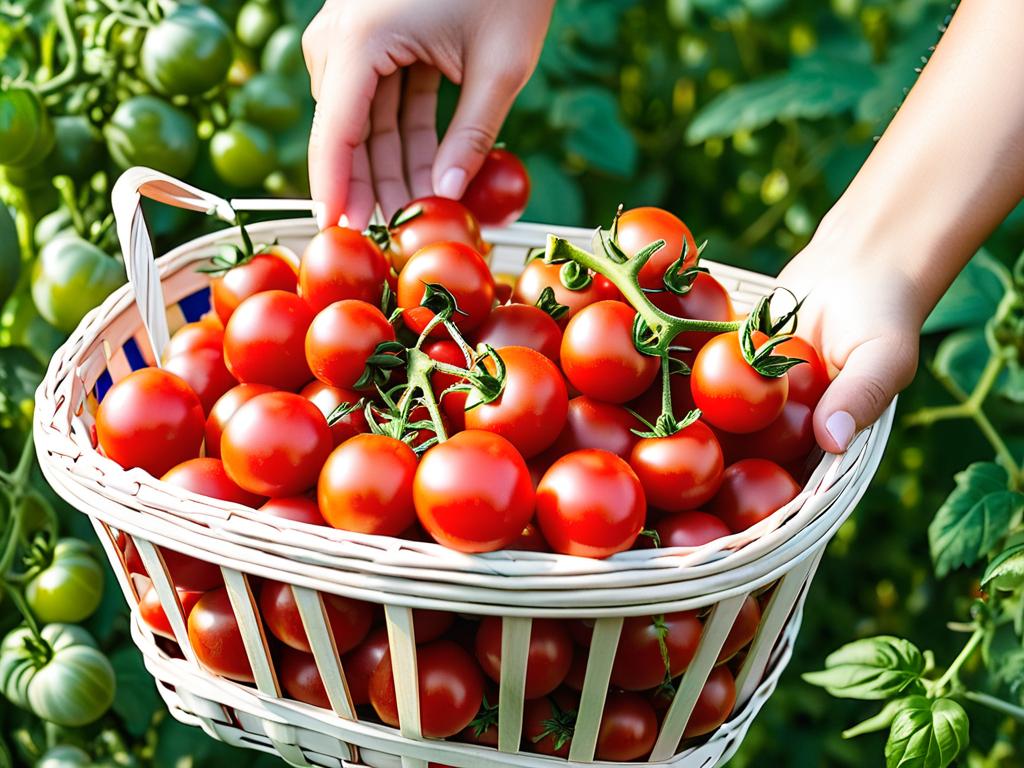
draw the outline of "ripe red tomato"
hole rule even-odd
[[[420,724],[423,735],[428,738],[446,738],[464,729],[476,716],[482,703],[484,680],[479,668],[471,656],[455,642],[441,640],[417,648],[417,660]],[[384,723],[395,727],[399,725],[397,704],[390,652],[387,652],[371,676],[370,685],[370,700],[376,712]]]
[[[721,432],[722,446],[727,461],[734,462],[744,458],[766,458],[784,465],[804,459],[811,453],[815,445],[813,429],[813,411],[809,406],[801,402],[791,399],[786,402],[780,415],[764,429],[742,435]]]
[[[258,395],[275,391],[273,387],[265,384],[259,384],[250,383],[236,385],[221,396],[209,411],[205,426],[205,451],[207,456],[219,458],[221,437],[226,424],[238,409],[242,405]]]
[[[499,698],[498,687],[485,681],[484,696],[482,706],[474,720],[456,736],[456,739],[463,742],[496,748],[498,744],[498,709],[497,705]]]
[[[255,508],[265,500],[257,494],[244,490],[229,478],[220,459],[205,457],[187,460],[168,471],[160,480],[202,495]]]
[[[629,409],[637,413],[651,424],[656,422],[662,411],[662,395],[663,385],[659,376],[648,389],[639,397],[626,404]],[[689,375],[673,374],[670,379],[673,413],[677,418],[681,419],[694,408]]]
[[[624,403],[639,396],[653,383],[660,367],[659,359],[639,352],[634,345],[632,331],[636,311],[627,304],[616,301],[602,301],[584,308],[568,323],[563,337],[560,354],[563,371],[571,384],[583,394],[606,402]]]
[[[139,614],[141,619],[151,631],[163,637],[173,640],[175,639],[170,623],[157,594],[148,578],[145,584],[139,592]],[[204,593],[193,590],[175,589],[186,620],[190,614],[192,609]]]
[[[448,631],[454,623],[455,618],[454,614],[444,611],[424,609],[413,609],[413,625],[416,644],[421,645],[438,639]]]
[[[439,543],[461,552],[484,552],[502,549],[518,537],[532,517],[534,505],[534,493],[528,469],[522,457],[506,439],[494,433],[468,429],[427,450],[422,458],[414,480],[414,502],[418,518],[426,531]]]
[[[212,673],[233,680],[250,683],[256,682],[246,653],[238,623],[233,611],[226,589],[218,588],[207,592],[198,600],[189,615],[187,624],[189,640],[199,662]]]
[[[530,193],[530,179],[525,167],[516,155],[504,149],[496,148],[489,152],[479,170],[464,192],[461,201],[474,215],[482,225],[505,226],[517,220],[526,208]]]
[[[557,438],[565,424],[568,405],[568,397],[564,380],[556,365],[540,353],[528,348],[512,346],[497,350],[505,366],[505,382],[501,394],[490,403],[483,403],[479,390],[470,391],[466,401],[465,422],[467,429],[493,432],[505,438],[527,459],[539,454]],[[485,368],[493,374],[496,370],[496,362],[488,356],[484,361]]]
[[[728,292],[725,287],[708,273],[698,273],[688,292],[680,296],[669,291],[649,294],[652,303],[664,311],[674,316],[689,319],[723,321],[735,320],[735,312]],[[675,338],[672,345],[688,347],[693,352],[680,355],[690,365],[694,356],[716,333],[692,331],[683,333]]]
[[[776,348],[777,354],[802,360],[806,362],[794,366],[786,374],[789,384],[789,400],[802,403],[813,410],[831,382],[824,360],[813,345],[801,337],[794,336],[778,345]]]
[[[698,420],[670,436],[640,439],[632,450],[630,464],[642,484],[647,502],[658,509],[671,512],[695,508],[710,500],[718,489],[724,467],[722,451],[711,429]]]
[[[302,256],[299,272],[299,293],[309,304],[315,313],[338,301],[354,299],[378,305],[381,299],[383,287],[388,270],[387,260],[375,243],[356,230],[333,225],[321,231],[311,239]]]
[[[274,517],[315,525],[327,525],[327,521],[323,517],[315,500],[306,496],[274,497],[260,507],[260,511]]]
[[[752,641],[761,622],[762,612],[758,599],[752,595],[748,595],[745,599],[719,654],[717,663],[721,664],[731,659]]]
[[[223,328],[215,327],[200,321],[185,324],[172,335],[168,344],[163,351],[163,358],[167,360],[179,354],[190,352],[200,349],[213,349],[222,354],[223,346]]]
[[[557,460],[542,478],[536,493],[537,521],[546,540],[555,552],[577,556],[603,558],[630,548],[643,527],[646,513],[646,505],[643,490],[639,480],[625,461],[608,451],[588,449],[573,452]]]
[[[195,392],[180,377],[157,368],[143,368],[133,372],[113,385],[100,403],[96,415],[96,432],[99,445],[106,456],[126,469],[138,467],[159,478],[176,464],[199,455],[203,438],[205,419],[201,402]]]
[[[566,306],[569,310],[557,321],[562,327],[584,307],[605,300],[614,300],[621,297],[618,290],[608,279],[600,275],[594,275],[590,283],[582,290],[571,290],[562,283],[560,275],[563,264],[548,264],[538,257],[528,262],[516,282],[512,297],[513,301],[529,305],[535,305],[546,288],[552,288],[557,303]]]
[[[371,676],[389,649],[387,627],[379,627],[372,630],[358,646],[342,657],[341,662],[351,700],[356,707],[370,703],[369,689]]]
[[[642,426],[638,420],[623,407],[580,395],[569,400],[565,425],[552,447],[543,455],[555,458],[580,449],[599,449],[609,451],[627,460],[638,438],[631,430]]]
[[[441,395],[449,388],[463,380],[448,373],[434,372],[431,376],[431,385],[435,396],[438,400],[444,414],[455,432],[465,430],[465,406],[468,395],[466,391],[454,391]],[[431,341],[423,345],[422,350],[427,356],[436,361],[464,368],[468,365],[459,345],[450,340]]]
[[[479,253],[484,253],[487,247],[481,236],[479,224],[471,212],[461,202],[439,197],[425,197],[413,201],[403,210],[402,223],[390,229],[390,253],[393,266],[400,273],[413,255],[426,246],[441,242],[458,242],[470,247]]]
[[[330,709],[331,705],[322,679],[313,656],[309,653],[305,653],[286,646],[281,651],[277,667],[281,685],[291,698],[314,706]]]
[[[683,267],[691,266],[697,260],[697,246],[689,229],[678,217],[667,211],[653,207],[640,207],[623,212],[619,218],[617,228],[617,243],[628,256],[633,256],[657,240],[665,240],[665,245],[649,259],[639,273],[640,287],[655,289],[663,288],[663,274],[681,255],[685,242],[687,249],[687,257]]]
[[[158,547],[172,582],[177,589],[203,592],[222,585],[222,576],[218,565],[166,548]],[[125,562],[129,573],[148,575],[133,539],[127,538],[124,549]]]
[[[788,383],[786,376],[775,378],[766,377],[753,369],[743,357],[738,332],[728,332],[714,337],[699,352],[693,364],[691,376],[691,388],[695,405],[701,410],[704,420],[715,427],[732,433],[749,433],[765,428],[780,415],[787,399]],[[765,335],[755,331],[754,342],[759,347],[766,339]]]
[[[496,349],[511,346],[527,347],[538,352],[557,364],[559,359],[562,331],[549,314],[535,306],[518,303],[514,303],[495,308],[474,334],[474,344],[486,343]]]
[[[624,622],[610,679],[612,684],[626,690],[638,691],[651,689],[668,680],[676,678],[686,670],[696,652],[703,628],[696,611],[684,611],[654,616],[628,617]]]
[[[164,370],[179,376],[186,381],[199,398],[203,406],[204,413],[208,415],[217,401],[229,390],[236,386],[238,382],[226,367],[223,354],[220,350],[206,348],[181,353],[169,358],[164,365]]]
[[[523,717],[523,734],[525,746],[532,752],[564,758],[568,756],[579,707],[579,695],[571,690],[562,687],[550,696],[525,701]]]
[[[623,692],[611,692],[606,699],[596,745],[595,758],[599,760],[625,762],[637,760],[650,752],[654,745],[658,731],[658,720],[654,709],[647,699],[637,693]]]
[[[363,374],[368,360],[380,343],[395,340],[395,332],[388,320],[377,307],[362,301],[345,300],[331,304],[319,312],[310,325],[305,340],[305,353],[309,368],[317,379],[333,387],[351,389]]]
[[[460,311],[454,314],[451,320],[460,330],[467,332],[476,328],[488,317],[494,301],[496,283],[484,259],[470,246],[456,242],[439,242],[425,247],[416,252],[399,274],[397,296],[397,305],[403,309],[403,320],[414,333],[420,334],[434,317],[433,311],[420,305],[428,284],[441,284],[452,294]],[[431,332],[434,337],[443,337],[448,333],[442,326]]]
[[[360,394],[354,391],[330,386],[316,379],[304,387],[299,394],[312,402],[321,412],[325,418],[329,418],[339,405],[354,403],[360,399]],[[339,445],[355,435],[364,433],[369,431],[363,408],[359,408],[342,417],[330,426],[335,446]]]
[[[568,673],[573,657],[573,644],[567,629],[562,623],[549,619],[534,619],[532,623],[527,660],[525,690],[525,699],[534,699],[551,693],[562,683]],[[500,617],[488,616],[481,621],[476,634],[475,649],[477,659],[485,673],[496,682],[500,682],[502,650],[502,621]]]
[[[224,355],[228,368],[239,381],[246,383],[264,383],[283,390],[296,391],[313,378],[306,361],[305,348],[306,333],[313,319],[313,313],[308,304],[294,293],[275,290],[257,294],[243,301],[232,314],[225,328]]]
[[[353,437],[334,449],[324,465],[319,477],[317,494],[320,510],[329,524],[336,528],[364,533],[397,536],[416,521],[416,513],[413,504],[413,483],[418,464],[417,456],[409,445],[392,437],[375,434],[361,434]]]
[[[658,535],[661,547],[697,547],[731,534],[731,530],[718,517],[698,510],[691,510],[671,514],[661,519],[655,524],[654,529]]]
[[[721,519],[734,532],[745,530],[764,519],[796,497],[800,490],[799,486],[786,470],[773,462],[763,459],[744,459],[726,468],[719,490],[711,504],[710,511]]]
[[[312,652],[291,586],[280,582],[267,580],[262,585],[259,597],[260,613],[270,632],[285,645],[307,653]],[[322,599],[331,630],[338,653],[345,653],[356,647],[368,634],[374,618],[374,606],[369,603],[329,593],[322,593]]]
[[[683,738],[692,738],[707,734],[716,729],[728,719],[735,705],[736,694],[734,677],[727,666],[718,666],[711,672],[698,698],[693,711],[684,731]]]
[[[234,311],[243,300],[257,293],[272,290],[279,290],[295,293],[297,285],[297,270],[280,249],[272,247],[268,250],[256,255],[246,263],[228,270],[223,276],[215,278],[211,283],[211,296],[213,308],[222,323],[226,325]]]
[[[577,648],[574,653],[572,663],[564,681],[564,685],[571,690],[578,692],[582,692],[585,680],[586,669],[589,661],[589,651],[582,648]]]
[[[268,497],[298,495],[315,485],[321,468],[333,446],[333,440],[325,418],[313,404],[299,395],[286,392],[273,392],[257,396],[240,407],[225,427],[221,440],[221,454],[227,474],[239,485],[249,491]]]

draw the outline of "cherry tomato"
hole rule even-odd
[[[438,639],[448,631],[454,623],[455,617],[451,612],[425,609],[413,609],[413,617],[414,633],[416,642],[421,645]]]
[[[572,663],[573,647],[571,638],[563,623],[550,619],[536,619],[532,620],[526,670],[525,699],[532,699],[547,695],[556,689],[564,680]],[[476,656],[484,672],[495,682],[500,682],[501,676],[502,641],[502,621],[500,617],[488,616],[481,621],[476,634],[475,646]]]
[[[494,748],[498,747],[498,709],[497,704],[499,697],[497,686],[485,683],[485,690],[482,705],[476,717],[456,738],[461,741]]]
[[[426,246],[441,242],[458,242],[470,247],[479,253],[486,252],[486,245],[482,238],[478,222],[466,207],[457,201],[439,197],[424,197],[410,203],[399,216],[402,223],[389,229],[392,266],[400,273],[413,255]]]
[[[224,354],[228,368],[239,381],[246,383],[263,383],[285,390],[296,391],[313,378],[306,361],[305,338],[314,315],[308,304],[296,294],[278,290],[273,290],[253,295],[239,304],[225,327]]]
[[[462,196],[461,201],[474,215],[482,225],[505,226],[517,220],[526,208],[530,193],[530,179],[525,167],[516,155],[504,149],[497,148],[491,150]]]
[[[658,535],[661,547],[698,547],[720,538],[730,535],[731,531],[718,517],[698,510],[690,510],[672,514],[660,519],[653,528]]]
[[[814,346],[803,338],[795,336],[777,345],[776,352],[783,356],[804,360],[806,362],[794,366],[786,374],[789,384],[789,400],[802,403],[813,410],[831,382],[825,362]]]
[[[209,411],[205,427],[205,447],[206,455],[215,458],[219,458],[221,437],[226,424],[238,409],[242,405],[258,395],[275,391],[273,387],[263,384],[250,384],[238,384],[220,397]]]
[[[685,738],[692,738],[707,734],[716,729],[726,721],[734,708],[736,695],[735,682],[732,674],[727,666],[719,666],[712,671],[704,685],[683,734]]]
[[[563,326],[584,307],[605,300],[614,300],[620,297],[618,289],[602,275],[593,275],[590,283],[582,290],[571,290],[562,283],[560,275],[563,264],[548,264],[538,257],[528,262],[516,283],[512,298],[516,302],[535,306],[545,288],[552,288],[556,302],[567,307],[568,311],[557,321],[559,325]]]
[[[398,535],[416,521],[416,513],[413,503],[413,481],[417,471],[418,459],[410,446],[396,438],[375,434],[361,434],[353,437],[334,449],[323,466],[318,483],[318,499],[320,510],[329,524],[336,528],[357,532],[393,536]]]
[[[787,399],[788,383],[786,376],[775,378],[766,377],[753,369],[743,357],[738,332],[728,332],[714,337],[699,352],[693,364],[691,376],[691,388],[696,407],[700,409],[704,420],[713,426],[728,432],[739,433],[753,432],[766,427],[780,415]],[[759,347],[767,338],[757,331],[754,335],[754,344]]]
[[[396,304],[404,310],[403,318],[407,326],[415,333],[420,334],[435,315],[429,308],[419,306],[428,284],[441,284],[452,294],[459,309],[450,320],[461,330],[467,332],[476,328],[488,317],[494,301],[495,282],[484,259],[470,246],[456,242],[440,242],[425,247],[416,252],[399,274]],[[442,326],[431,332],[436,337],[443,337],[447,332]]]
[[[267,580],[262,585],[259,598],[260,612],[270,632],[285,645],[309,653],[311,649],[291,586],[280,582]],[[357,646],[368,634],[374,618],[374,606],[369,603],[329,593],[322,593],[321,597],[338,653],[345,653]]]
[[[748,595],[741,606],[740,610],[718,656],[718,664],[723,663],[731,659],[753,640],[761,621],[762,613],[759,601],[752,595]]]
[[[610,678],[612,684],[626,690],[638,691],[651,689],[682,674],[690,664],[696,651],[703,628],[696,611],[684,611],[654,616],[628,617],[624,622]]]
[[[281,651],[277,667],[281,685],[291,698],[314,706],[330,709],[331,705],[325,687],[314,658],[311,653],[305,653],[286,646]]]
[[[164,360],[169,359],[181,353],[192,352],[198,349],[211,349],[221,353],[223,349],[223,328],[212,326],[206,322],[198,321],[185,324],[172,335],[168,344],[163,353]]]
[[[505,272],[495,272],[494,275],[496,283],[496,304],[501,305],[508,304],[511,300],[518,275]]]
[[[333,446],[333,440],[325,418],[313,404],[299,395],[286,392],[273,392],[257,396],[240,407],[225,427],[221,440],[221,454],[227,474],[239,485],[249,491],[268,497],[298,495],[315,485],[321,468]]]
[[[323,517],[315,500],[306,496],[291,496],[285,497],[272,498],[260,507],[260,511],[277,518],[286,519],[313,525],[328,525]]]
[[[220,459],[206,457],[187,460],[168,471],[160,480],[202,495],[255,508],[263,502],[263,498],[241,488],[229,478]]]
[[[722,451],[711,429],[698,420],[669,436],[640,439],[632,450],[630,464],[642,484],[647,502],[651,505],[665,511],[677,511],[696,508],[711,499],[720,484],[724,465]]]
[[[226,589],[218,588],[205,593],[196,603],[189,614],[187,625],[189,639],[198,660],[207,669],[214,674],[241,682],[254,683],[254,678],[242,639],[241,633]]]
[[[389,649],[388,635],[386,627],[379,627],[372,630],[358,646],[342,657],[341,662],[351,700],[356,707],[370,703],[369,689],[371,676]]]
[[[526,701],[523,714],[523,737],[527,749],[536,753],[565,758],[568,755],[579,709],[579,696],[573,691],[563,688],[556,691],[553,695]]]
[[[480,327],[475,331],[474,344],[486,343],[497,349],[502,347],[513,346],[527,347],[538,352],[557,364],[559,359],[562,331],[549,314],[535,306],[518,303],[514,303],[495,308]]]
[[[311,382],[302,389],[299,394],[312,402],[327,419],[339,405],[354,403],[360,399],[360,395],[356,392],[350,390],[330,386],[320,381]],[[369,428],[362,407],[347,414],[330,425],[335,446],[339,445],[353,436],[367,432]]]
[[[465,421],[467,429],[491,431],[507,439],[526,458],[531,458],[549,446],[559,435],[566,421],[568,398],[564,380],[556,365],[540,353],[525,347],[505,347],[496,351],[505,364],[505,376],[503,389],[496,399],[488,403],[483,402],[480,392],[476,390],[470,392],[466,402]],[[488,356],[484,361],[484,367],[493,374],[496,370],[496,362]]]
[[[639,480],[625,461],[608,451],[589,449],[572,452],[557,460],[545,474],[538,487],[536,496],[537,520],[544,537],[555,552],[577,556],[603,558],[630,548],[643,527],[646,513],[646,505],[643,490]]]
[[[158,547],[173,584],[179,589],[203,592],[222,585],[222,576],[218,565],[166,548]],[[149,577],[133,539],[127,538],[124,549],[125,562],[129,573],[138,574]]]
[[[764,519],[796,497],[800,490],[799,486],[786,470],[773,462],[763,459],[744,459],[726,468],[719,490],[711,504],[710,511],[721,519],[734,532],[745,530]]]
[[[333,225],[321,231],[311,239],[302,256],[299,272],[299,293],[309,304],[315,312],[319,312],[334,302],[353,299],[379,305],[388,268],[387,260],[374,242],[355,230]]]
[[[582,692],[585,680],[586,669],[589,661],[589,651],[583,649],[577,648],[574,653],[572,663],[564,681],[564,685],[571,690],[578,692]]]
[[[673,316],[689,319],[724,321],[730,321],[736,317],[729,294],[725,287],[712,276],[706,273],[699,273],[694,280],[688,292],[680,296],[669,291],[648,294],[653,304]],[[692,351],[681,356],[689,365],[698,350],[717,334],[713,332],[690,331],[682,333],[673,340],[674,345],[687,347]]]
[[[215,403],[228,391],[239,383],[226,367],[223,354],[220,350],[206,348],[181,353],[169,358],[164,365],[164,370],[177,375],[187,382],[200,399],[205,414],[209,415]]]
[[[662,411],[662,394],[663,386],[660,376],[654,382],[642,395],[628,403],[626,407],[637,413],[651,424],[656,422]],[[673,413],[677,418],[681,419],[694,407],[689,375],[673,374],[670,379]]]
[[[571,384],[583,394],[606,402],[623,403],[638,397],[653,383],[660,366],[659,358],[642,354],[634,347],[632,330],[636,311],[628,305],[617,301],[602,301],[584,308],[568,323],[563,337],[560,354],[563,371]]]
[[[283,249],[273,246],[267,250],[253,256],[251,260],[230,269],[221,276],[211,281],[211,299],[213,308],[222,323],[226,325],[233,312],[242,301],[255,294],[266,291],[279,290],[294,293],[297,287],[297,270]]]
[[[464,552],[485,552],[501,549],[517,538],[530,520],[534,507],[534,491],[525,461],[509,441],[494,433],[468,429],[427,450],[421,460],[414,479],[414,503],[420,523],[435,540],[449,548]]]
[[[169,620],[156,592],[148,578],[146,584],[140,592],[139,605],[139,616],[149,629],[158,635],[173,640],[175,639]],[[177,588],[177,595],[186,619],[187,620],[193,608],[204,593],[200,591],[190,590],[185,590]]]
[[[439,401],[444,414],[455,431],[465,430],[465,407],[468,393],[464,391],[455,391],[444,394],[447,389],[463,380],[450,374],[435,371],[431,376],[431,384],[435,396]],[[427,342],[421,349],[427,356],[434,360],[463,368],[467,365],[465,357],[458,344],[450,340]]]
[[[687,252],[684,268],[693,265],[697,258],[697,246],[689,229],[678,217],[667,211],[653,207],[640,207],[623,212],[617,222],[617,243],[627,255],[633,256],[655,241],[664,239],[665,245],[650,258],[639,272],[640,287],[654,289],[664,288],[663,274],[680,257],[685,243]]]
[[[313,320],[305,339],[306,360],[314,376],[321,381],[331,386],[350,390],[365,372],[368,358],[373,355],[378,344],[395,340],[394,329],[380,310],[371,304],[356,300],[345,300],[331,304],[319,312]]]
[[[658,730],[658,719],[653,707],[642,695],[628,692],[611,692],[606,699],[596,745],[595,758],[599,760],[624,762],[637,760],[650,752],[654,745]]]
[[[460,732],[476,717],[482,702],[484,681],[483,676],[472,657],[454,642],[443,640],[417,647],[417,663],[420,723],[423,735],[428,738],[445,738]],[[386,725],[399,726],[397,703],[390,652],[387,652],[371,676],[370,685],[370,700],[378,715]]]
[[[582,449],[599,449],[609,451],[628,461],[631,451],[639,438],[631,431],[641,426],[640,422],[624,408],[581,395],[570,400],[568,404],[566,424],[552,446],[539,457],[549,459],[544,467],[543,472],[560,456]]]
[[[813,411],[807,404],[791,399],[786,402],[780,415],[764,429],[742,435],[734,435],[722,432],[722,447],[728,461],[734,462],[744,458],[766,458],[783,465],[802,460],[808,456],[815,447],[815,440],[813,430]]]
[[[96,432],[99,445],[105,455],[126,469],[139,467],[158,478],[184,460],[198,456],[203,438],[205,418],[201,401],[184,380],[173,374],[157,368],[143,368],[133,372],[113,385],[100,403],[96,415]]]

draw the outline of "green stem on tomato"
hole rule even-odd
[[[436,361],[432,360],[428,355],[418,348],[408,350],[408,365],[407,369],[408,387],[402,398],[402,404],[406,404],[413,391],[420,391],[425,405],[433,423],[438,442],[444,442],[448,438],[437,401],[434,395],[430,379],[432,373],[435,369]]]
[[[671,369],[670,360],[667,353],[662,355],[661,360],[662,380],[661,416],[657,421],[658,425],[670,421],[674,422],[675,418],[673,407],[671,385]]]
[[[28,606],[20,590],[7,583],[0,577],[0,590],[8,596],[15,607],[22,617],[26,625],[32,634],[40,643],[45,644],[42,638],[39,626],[36,620]]]
[[[985,693],[966,690],[961,695],[969,701],[982,705],[1022,722],[1024,722],[1024,708]]]
[[[71,218],[72,225],[77,234],[83,238],[88,239],[88,235],[87,228],[76,197],[73,181],[69,177],[63,176],[59,176],[54,179],[53,184],[57,189],[62,201],[67,209]]]
[[[956,680],[960,670],[976,651],[984,637],[984,630],[979,627],[974,631],[961,651],[947,669],[945,673],[931,686],[934,691],[941,692]]]

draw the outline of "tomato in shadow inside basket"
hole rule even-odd
[[[789,400],[803,403],[813,410],[829,385],[831,381],[824,361],[815,347],[803,338],[795,336],[779,344],[776,349],[778,355],[804,360],[803,364],[797,365],[787,371],[786,376],[789,382]]]
[[[639,694],[626,691],[609,693],[605,703],[596,745],[595,758],[599,760],[626,762],[637,760],[648,754],[654,746],[658,731],[658,719],[653,707],[646,698]]]
[[[212,498],[256,508],[264,501],[263,497],[242,489],[228,476],[220,459],[205,457],[191,459],[169,470],[160,480]]]
[[[188,618],[188,637],[199,662],[212,673],[241,682],[255,683],[251,666],[246,653],[238,623],[226,589],[220,588],[205,593],[194,606]]]
[[[328,709],[332,706],[314,657],[309,653],[305,653],[289,647],[281,649],[278,665],[278,670],[282,686],[289,696],[298,701]]]
[[[175,639],[171,625],[157,593],[148,578],[139,593],[139,615],[148,628],[156,634],[171,640]],[[202,596],[204,592],[193,590],[186,590],[178,588],[176,592],[186,622],[192,609]]]
[[[474,215],[482,225],[505,226],[517,220],[526,208],[530,193],[530,178],[521,160],[510,151],[497,147],[490,151],[460,200]]]
[[[315,500],[307,496],[301,495],[297,496],[272,498],[260,507],[261,512],[274,517],[315,525],[327,525],[327,521],[323,517]]]
[[[458,309],[450,319],[461,331],[468,332],[480,326],[491,312],[495,295],[495,281],[483,257],[471,247],[457,242],[440,242],[427,246],[416,252],[399,274],[396,304],[403,309],[404,323],[416,334],[422,333],[434,317],[434,311],[421,304],[429,285],[441,285],[452,295]],[[445,328],[438,326],[430,332],[433,337],[443,337],[448,335]]]
[[[238,381],[245,383],[263,383],[285,390],[296,391],[313,378],[306,361],[305,346],[306,335],[314,314],[309,305],[296,294],[277,289],[253,295],[239,304],[226,325],[224,333],[224,356],[228,368]]]
[[[736,435],[725,432],[718,432],[726,462],[734,462],[746,458],[765,458],[784,465],[801,461],[810,455],[815,446],[812,409],[804,403],[791,399],[786,402],[780,415],[764,429],[742,435]],[[791,372],[802,366],[793,367]]]
[[[282,248],[270,245],[267,249],[230,268],[221,276],[210,282],[212,307],[225,326],[238,305],[247,298],[258,293],[271,290],[280,290],[295,293],[297,286],[297,271],[293,263],[294,256]]]
[[[396,271],[401,272],[414,254],[424,247],[441,242],[457,242],[468,246],[481,254],[486,251],[486,245],[481,236],[479,224],[471,212],[458,201],[439,197],[425,197],[413,201],[403,209],[396,213],[389,225],[387,236],[392,263]]]
[[[728,661],[743,649],[753,640],[762,617],[762,612],[758,599],[752,595],[748,595],[745,599],[719,654],[717,663],[721,664]]]
[[[259,600],[260,612],[268,628],[277,639],[288,646],[307,653],[312,652],[292,587],[287,584],[268,580],[261,586]],[[345,653],[354,648],[367,636],[374,618],[374,606],[366,602],[328,593],[322,593],[321,598],[338,653]]]
[[[796,497],[801,488],[787,471],[773,462],[763,459],[744,459],[725,469],[720,487],[708,510],[717,516],[734,532],[743,531],[766,518]]]
[[[692,660],[701,636],[703,626],[695,611],[686,611],[653,616],[633,617],[625,618],[610,678],[613,685],[626,690],[635,691],[647,690],[656,687],[667,679],[673,679],[684,672]]]
[[[699,510],[688,510],[664,516],[655,523],[654,530],[658,536],[658,542],[661,547],[698,547],[731,534],[730,530],[722,520],[715,516]]]
[[[700,694],[684,731],[684,738],[692,738],[710,733],[716,729],[728,719],[735,705],[736,694],[734,677],[727,666],[718,666],[711,672]]]
[[[534,619],[531,625],[527,659],[525,690],[524,695],[526,699],[533,699],[549,694],[561,685],[569,671],[573,656],[573,643],[568,631],[562,623],[549,619]],[[500,617],[488,616],[481,621],[477,630],[475,645],[476,656],[484,672],[495,682],[500,682],[502,647],[503,622]]]
[[[713,277],[706,273],[698,273],[687,292],[680,295],[668,290],[650,294],[649,297],[654,305],[673,316],[690,319],[722,321],[734,320],[735,315],[732,303],[727,290]],[[717,334],[712,332],[688,331],[680,334],[673,341],[673,345],[687,348],[691,351],[679,355],[691,365],[696,353]]]
[[[157,547],[175,588],[202,592],[223,585],[222,573],[217,565],[164,547]],[[133,539],[129,537],[126,541],[124,549],[125,562],[129,573],[149,576]]]
[[[341,660],[350,697],[354,705],[358,706],[371,703],[369,689],[371,676],[389,649],[387,627],[379,627],[372,630],[360,644],[344,656]]]
[[[523,740],[525,746],[530,752],[564,758],[568,756],[579,708],[579,695],[575,692],[563,687],[548,696],[526,701],[523,714]]]
[[[329,421],[332,414],[339,406],[353,404],[359,401],[361,395],[351,390],[329,386],[317,379],[305,386],[299,394],[312,402]],[[336,447],[355,435],[370,431],[362,408],[357,408],[338,418],[330,426]]]
[[[384,281],[388,271],[387,260],[374,242],[356,230],[334,225],[323,230],[311,239],[302,256],[299,272],[299,293],[311,306],[314,312],[319,312],[334,302],[352,299],[364,301],[376,305],[380,303]]]
[[[185,324],[172,335],[163,353],[164,360],[169,359],[181,353],[190,352],[200,349],[212,349],[222,354],[223,348],[223,328],[213,326],[206,322],[199,321]]]

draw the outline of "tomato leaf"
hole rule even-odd
[[[885,748],[886,768],[944,768],[952,763],[969,742],[969,720],[967,714],[957,702],[949,698],[929,699],[922,696],[914,696],[907,700],[905,707],[895,716]]]
[[[982,576],[981,585],[986,588],[990,586],[1000,589],[1009,590],[1015,590],[1024,583],[1024,542],[1019,542],[1006,548],[992,559]],[[1019,502],[1020,508],[1024,509],[1024,496]]]
[[[599,86],[586,85],[559,92],[551,106],[550,119],[552,126],[565,130],[564,145],[566,152],[580,156],[590,167],[618,176],[632,176],[636,167],[638,150],[635,138],[622,119],[617,96],[611,90]]]
[[[921,676],[925,669],[925,659],[919,649],[909,641],[889,636],[879,636],[855,641],[840,648],[825,659],[825,670],[804,674],[803,679],[810,684],[825,688],[830,694],[839,698],[849,698],[867,700],[884,699],[901,693],[915,693],[923,691]]]
[[[125,645],[118,648],[110,654],[109,658],[114,671],[118,694],[112,706],[114,712],[120,716],[127,731],[136,736],[141,736],[146,733],[157,710],[162,706],[151,676],[144,666],[140,653],[133,645]]]
[[[545,222],[569,225],[579,225],[584,223],[584,199],[582,189],[576,178],[556,160],[545,154],[536,154],[525,157],[524,162],[532,182],[530,199],[522,218],[527,221],[536,222]]]
[[[984,248],[978,251],[958,276],[926,320],[922,332],[931,333],[984,324],[991,316],[1011,283],[1009,270]]]

